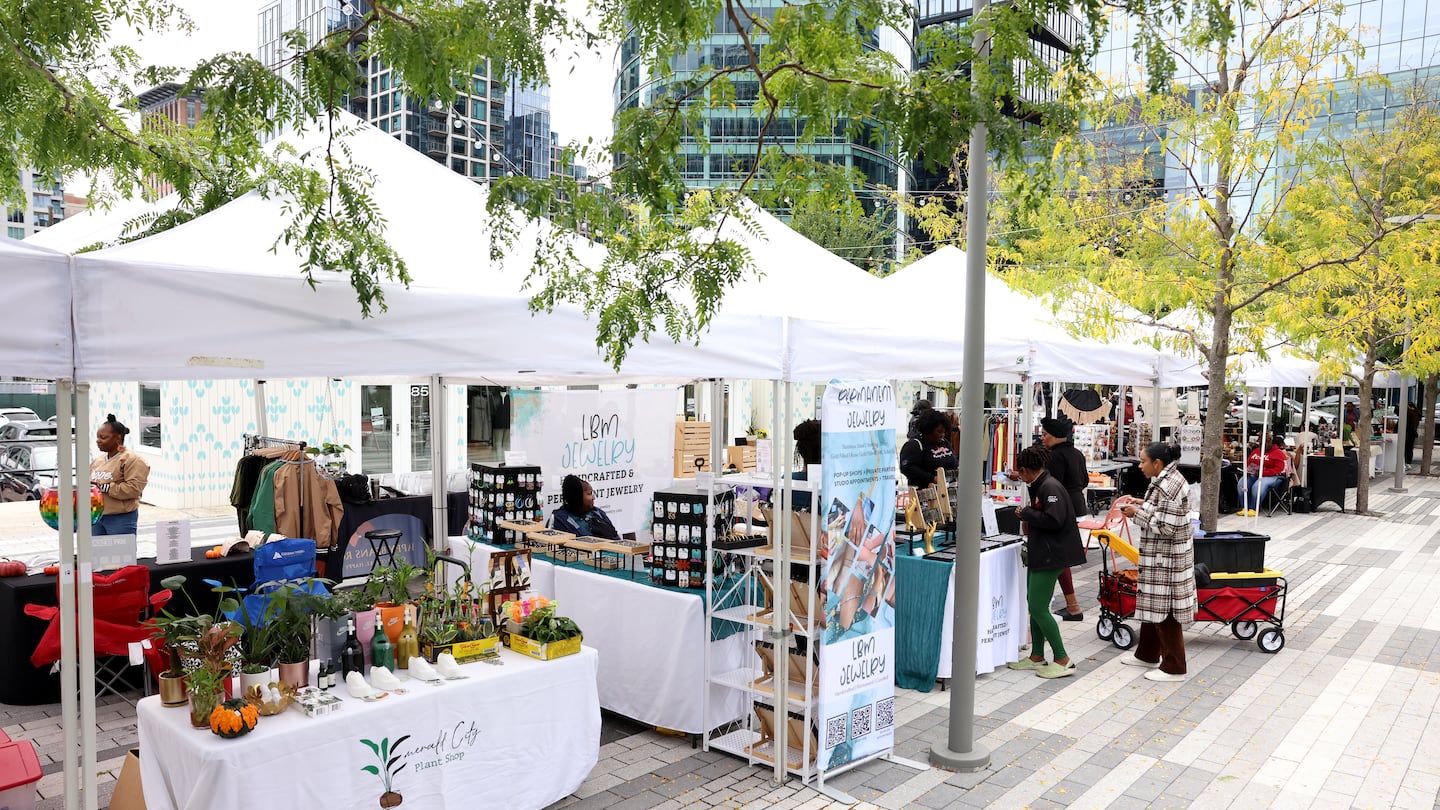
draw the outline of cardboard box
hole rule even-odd
[[[509,648],[516,652],[541,660],[548,660],[577,653],[581,650],[583,638],[579,636],[566,640],[549,643],[540,643],[511,631],[507,636],[506,643]]]
[[[422,644],[421,652],[428,662],[434,664],[440,655],[446,652],[450,652],[457,662],[461,664],[481,659],[494,653],[499,643],[498,636],[485,639],[481,639],[438,645]]]
[[[129,750],[124,761],[109,804],[110,810],[146,810],[141,783],[140,765],[139,761],[140,751],[137,747]]]

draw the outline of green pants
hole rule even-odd
[[[1059,576],[1064,569],[1054,570],[1029,570],[1027,581],[1027,602],[1030,619],[1030,626],[1032,641],[1031,657],[1037,659],[1044,658],[1045,645],[1048,641],[1053,653],[1052,661],[1067,658],[1057,621],[1050,611],[1050,605]]]

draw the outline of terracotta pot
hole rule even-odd
[[[406,605],[395,605],[391,603],[377,603],[376,607],[380,614],[380,621],[391,643],[395,645],[403,628]]]
[[[168,672],[163,672],[158,676],[159,686],[159,693],[164,707],[179,707],[187,705],[189,699],[186,689],[186,680],[184,674],[174,675]]]
[[[279,677],[280,681],[298,689],[308,685],[310,662],[306,661],[294,663],[279,663]]]

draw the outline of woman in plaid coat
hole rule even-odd
[[[1135,617],[1141,622],[1138,644],[1133,654],[1122,658],[1122,663],[1151,669],[1144,674],[1147,679],[1164,682],[1184,681],[1187,673],[1182,626],[1193,623],[1196,606],[1194,575],[1194,554],[1188,483],[1176,465],[1180,448],[1164,443],[1153,443],[1140,452],[1140,469],[1151,481],[1143,500],[1127,497],[1120,500],[1125,515],[1135,519],[1141,534]]]

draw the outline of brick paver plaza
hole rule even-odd
[[[1095,635],[1098,551],[1075,577],[1087,621],[1061,624],[1067,648],[1080,667],[1076,677],[1049,681],[1006,669],[978,678],[976,699],[977,733],[993,753],[990,768],[973,774],[913,770],[885,762],[870,763],[830,781],[869,807],[1317,807],[1440,808],[1440,598],[1440,502],[1440,479],[1409,477],[1407,494],[1390,494],[1388,477],[1372,480],[1372,518],[1334,512],[1258,519],[1256,531],[1271,535],[1266,564],[1285,573],[1290,586],[1283,651],[1264,655],[1252,641],[1238,641],[1219,623],[1196,624],[1185,633],[1191,678],[1182,684],[1153,683],[1117,660],[1123,653]],[[829,799],[793,781],[775,788],[768,773],[724,754],[693,749],[688,741],[641,728],[606,714],[600,762],[580,790],[555,808],[828,807]],[[0,707],[0,722],[11,737],[35,739],[46,765],[40,808],[62,808],[58,706]],[[948,692],[898,690],[897,755],[924,762],[932,743],[944,738]],[[103,805],[136,734],[133,709],[111,699],[97,713]],[[1220,528],[1249,528],[1250,520],[1226,516]]]

